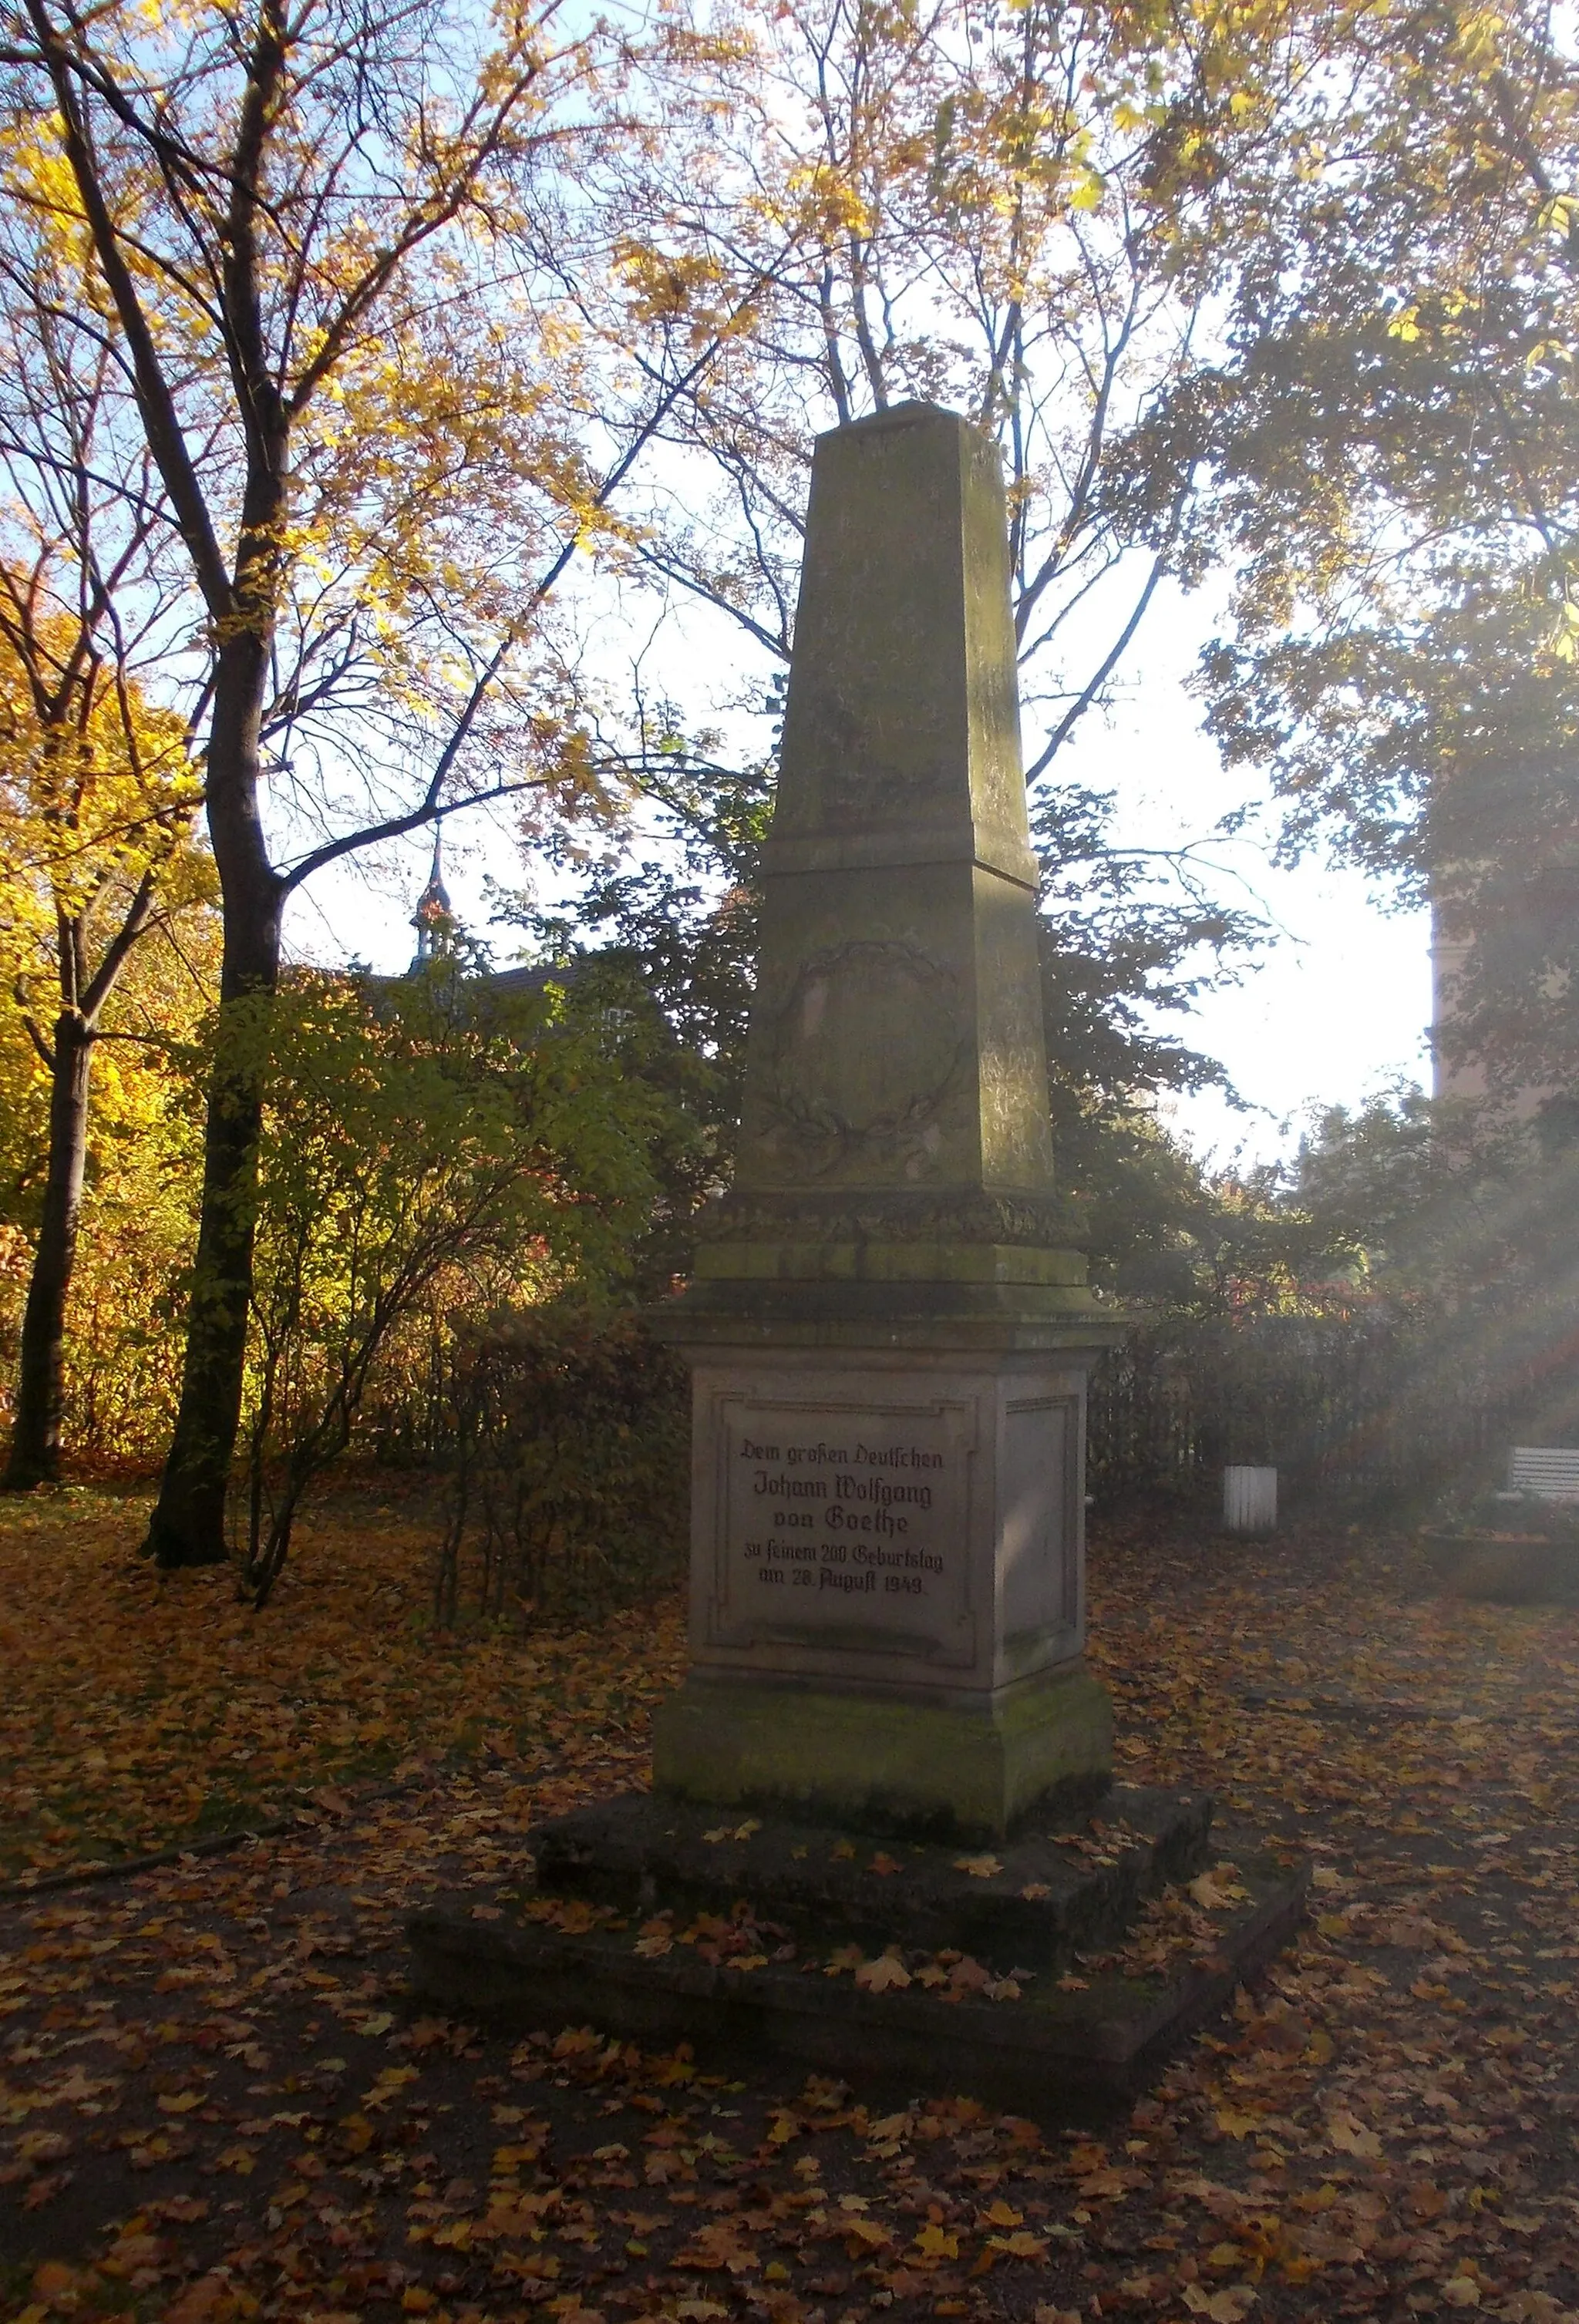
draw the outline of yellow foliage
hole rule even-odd
[[[62,923],[73,927],[85,965],[103,931],[111,929],[144,878],[156,882],[171,907],[202,901],[212,891],[208,868],[189,845],[190,824],[201,798],[201,781],[180,717],[147,699],[134,680],[103,659],[101,643],[59,600],[40,607],[38,576],[0,567],[0,979],[36,1012],[49,986],[59,988]]]
[[[38,575],[0,567],[0,1365],[9,1389],[50,1149],[50,1074],[45,1057],[60,1015],[73,1016],[95,1036],[84,1201],[68,1322],[68,1396],[77,1451],[149,1451],[164,1417],[173,1355],[173,1289],[187,1259],[193,1112],[171,1059],[194,1036],[217,977],[211,862],[189,840],[201,783],[179,720],[102,656],[60,591],[47,597]],[[141,927],[117,966],[114,954],[129,926]]]

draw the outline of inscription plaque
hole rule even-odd
[[[968,1549],[969,1474],[974,1416],[970,1404],[837,1405],[725,1397],[717,1409],[718,1526],[713,1599],[713,1640],[720,1645],[780,1644],[918,1655],[930,1662],[970,1663],[974,1651]]]

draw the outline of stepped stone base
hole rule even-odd
[[[1174,2045],[1286,1941],[1302,1910],[1308,1868],[1237,1833],[1213,1842],[1209,1799],[1115,1787],[1095,1810],[965,1858],[954,1843],[876,1842],[828,1825],[768,1821],[643,1794],[623,1796],[545,1826],[534,1838],[538,1880],[503,1918],[476,1918],[467,1896],[446,1897],[410,1916],[414,1988],[424,2002],[461,2016],[489,2016],[531,2030],[587,2021],[613,2034],[666,2045],[689,2040],[700,2058],[760,2068],[768,2058],[834,2072],[873,2092],[948,2089],[1048,2120],[1134,2092]],[[1122,1942],[1149,1897],[1185,1881],[1231,1849],[1234,1891],[1182,1948],[1103,1966],[1088,1957]],[[902,1974],[858,1984],[854,1970],[886,1952]]]

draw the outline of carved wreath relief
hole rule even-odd
[[[894,941],[856,940],[813,955],[803,964],[773,1023],[762,1091],[769,1138],[777,1145],[788,1135],[798,1167],[818,1178],[854,1162],[882,1167],[912,1178],[922,1174],[939,1141],[936,1118],[967,1058],[959,983],[953,972],[910,945]]]

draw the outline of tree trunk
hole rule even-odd
[[[92,1037],[77,1010],[64,1010],[57,1019],[54,1034],[48,1167],[42,1220],[23,1324],[16,1407],[5,1489],[23,1490],[56,1479],[60,1473],[65,1310],[75,1259],[85,1163]]]
[[[219,1022],[208,1094],[202,1204],[176,1426],[144,1549],[164,1569],[225,1563],[226,1493],[243,1397],[256,1204],[256,1170],[263,1093],[263,1044],[256,1011],[270,1001],[278,983],[282,890],[269,861],[258,811],[259,728],[268,668],[267,641],[247,630],[222,648],[215,694],[208,759],[208,824],[223,896],[224,936]]]

